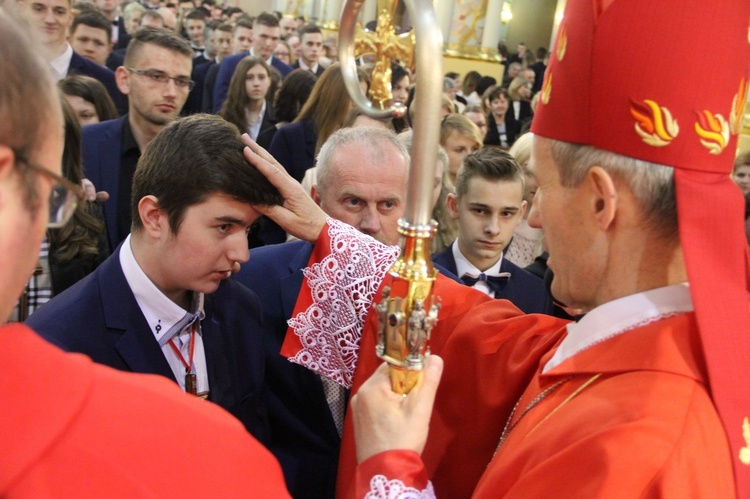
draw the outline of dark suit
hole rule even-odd
[[[535,313],[552,314],[553,310],[552,298],[547,291],[543,280],[503,258],[499,272],[508,272],[512,275],[504,288],[494,297],[508,300],[525,313]],[[457,268],[451,245],[441,252],[433,255],[433,262],[444,267],[452,273],[457,274]]]
[[[121,268],[118,249],[96,271],[47,303],[30,317],[27,323],[47,340],[67,351],[84,353],[96,362],[124,371],[161,375],[176,382],[172,371],[129,287]],[[259,333],[262,326],[260,304],[256,295],[234,281],[229,280],[221,283],[216,292],[205,296],[204,306],[205,316],[201,326],[210,389],[209,400],[221,406],[240,419],[248,430],[262,442],[268,443],[268,430],[263,383],[263,338]],[[165,419],[159,424],[168,424],[169,415],[163,415]]]
[[[241,60],[250,54],[245,52],[227,57],[221,62],[216,79],[213,97],[213,113],[218,112],[226,98],[230,82],[237,66]],[[271,60],[271,65],[281,73],[282,78],[292,71],[292,68],[274,57]]]
[[[217,74],[221,64],[213,64],[208,67],[205,77],[203,87],[202,110],[203,113],[214,113],[213,108],[213,97]]]
[[[269,152],[287,171],[294,178],[300,182],[304,177],[305,172],[314,165],[317,134],[312,120],[304,120],[300,122],[288,124],[278,129],[269,147]]]
[[[266,246],[252,250],[249,261],[234,278],[258,294],[265,319],[262,333],[267,354],[265,378],[269,394],[269,417],[274,453],[281,463],[290,492],[295,499],[334,497],[340,439],[319,376],[306,368],[290,362],[279,354],[287,329],[286,320],[291,317],[303,279],[302,269],[307,266],[314,245],[306,242],[297,241],[278,245]]]
[[[250,254],[250,259],[234,277],[258,295],[265,318],[263,333],[266,350],[266,382],[269,393],[269,416],[272,438],[272,447],[283,468],[290,492],[295,499],[333,497],[334,493],[339,449],[341,442],[327,402],[320,377],[306,368],[290,362],[279,353],[287,330],[287,321],[292,315],[304,277],[303,270],[308,264],[314,245],[308,242],[296,241],[253,249]],[[451,273],[436,265],[439,271],[450,279],[457,280]]]
[[[127,112],[127,99],[122,95],[117,87],[113,71],[107,68],[92,62],[73,52],[67,74],[68,76],[77,75],[82,75],[89,76],[101,82],[105,87],[116,107],[121,114]]]
[[[82,148],[84,173],[85,177],[92,181],[98,190],[109,192],[110,198],[102,205],[110,251],[114,251],[120,242],[118,227],[118,210],[120,175],[120,164],[123,127],[128,118],[127,114],[120,118],[91,125],[84,126],[82,130]]]
[[[317,69],[314,73],[316,77],[318,77],[322,75],[325,70],[325,68],[320,64],[319,63]],[[299,60],[296,60],[291,66],[292,69],[302,69],[300,66]]]
[[[489,113],[487,117],[487,131],[483,142],[485,146],[501,146],[501,139],[497,129],[497,125],[493,114]],[[513,119],[509,119],[507,115],[512,114],[512,109],[509,109],[506,115],[505,123],[506,127],[506,140],[509,148],[515,141],[518,137],[521,129],[521,124],[517,121]]]
[[[256,141],[260,146],[267,150],[268,150],[277,130],[276,125],[277,122],[274,116],[274,111],[270,103],[266,103],[266,108]]]
[[[203,112],[203,100],[205,80],[210,68],[216,65],[214,60],[207,61],[203,59],[204,63],[196,63],[200,58],[197,57],[193,59],[193,68],[191,78],[195,83],[194,87],[190,92],[184,106],[181,111],[182,116]]]

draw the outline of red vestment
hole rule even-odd
[[[513,428],[476,485],[467,474],[465,490],[457,494],[443,493],[443,497],[462,497],[472,492],[475,497],[734,497],[735,491],[727,439],[708,392],[704,363],[694,313],[686,313],[663,319],[629,331],[599,343],[569,358],[546,374],[541,373],[542,367],[554,352],[554,347],[543,357],[512,418]],[[372,477],[379,475],[402,481],[407,486],[424,488],[424,475],[415,463],[420,460],[414,452],[392,451],[373,456],[358,468],[357,497],[369,491]],[[473,421],[495,448],[507,420],[502,418],[485,426],[483,397],[474,390],[467,390],[476,404],[462,413],[454,412],[451,423],[459,432]],[[509,366],[496,354],[496,361],[466,374],[463,382],[476,384],[481,380],[487,388],[502,390]],[[459,349],[445,349],[446,365],[469,358]],[[427,470],[432,457],[429,442],[423,456]],[[441,496],[439,471],[433,477],[437,497]],[[560,381],[546,396],[536,399],[540,394]],[[393,464],[398,457],[410,466]],[[437,405],[434,417],[442,417]]]
[[[3,388],[3,406],[0,410],[0,497],[223,497],[243,495],[249,497],[288,497],[280,467],[271,454],[248,434],[240,423],[218,406],[185,394],[173,383],[159,376],[125,373],[95,364],[83,355],[65,353],[45,342],[22,324],[0,327],[0,384]]]

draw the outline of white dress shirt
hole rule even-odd
[[[64,52],[49,63],[56,81],[60,81],[66,77],[69,69],[73,53],[73,50],[70,44],[66,42],[66,48]]]
[[[155,339],[159,345],[181,389],[185,391],[185,377],[186,369],[177,355],[169,345],[169,340],[175,330],[179,330],[174,336],[174,342],[180,349],[185,360],[189,360],[189,345],[191,333],[190,320],[195,314],[199,315],[198,322],[203,319],[203,293],[193,292],[192,312],[186,311],[163,294],[141,269],[133,254],[130,243],[131,238],[129,234],[120,249],[120,262],[124,275],[140,309],[150,327]],[[209,391],[205,352],[202,340],[201,328],[199,327],[195,336],[193,363],[193,370],[197,378],[197,393]]]
[[[261,109],[258,114],[258,119],[254,124],[248,125],[247,134],[254,140],[252,141],[257,141],[258,136],[260,131],[265,112],[266,112],[266,101],[264,98]]]
[[[478,277],[483,273],[488,276],[497,276],[501,275],[500,269],[502,263],[503,253],[493,266],[484,271],[477,269],[462,253],[457,242],[452,243],[452,250],[456,265],[457,275],[460,279],[464,274],[468,274],[473,277]],[[486,281],[477,281],[472,287],[483,292],[489,296],[494,298],[494,291],[488,285]]]
[[[542,369],[544,374],[583,350],[628,331],[658,320],[675,315],[693,311],[693,305],[688,283],[674,285],[658,288],[620,298],[596,307],[578,321],[567,325],[567,334],[553,356]]]

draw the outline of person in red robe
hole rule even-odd
[[[544,229],[554,276],[551,289],[556,298],[587,313],[557,333],[557,340],[533,352],[534,373],[524,385],[511,356],[528,332],[504,332],[504,321],[483,324],[484,311],[478,306],[443,347],[443,362],[432,359],[422,384],[404,399],[390,392],[385,367],[361,386],[351,402],[357,443],[356,497],[399,497],[403,494],[445,497],[533,497],[547,495],[599,497],[667,496],[750,497],[750,393],[744,387],[750,368],[747,250],[742,231],[742,196],[729,177],[748,89],[750,3],[734,0],[715,3],[569,0],[542,89],[542,97],[532,129],[535,134],[530,165],[539,184],[530,223]],[[722,48],[711,79],[686,66],[685,32],[695,41]],[[427,419],[441,372],[442,376],[427,433]],[[638,71],[629,71],[622,61],[638,60]],[[479,340],[471,333],[472,325],[488,333]],[[452,400],[440,402],[447,382]],[[512,391],[511,401],[501,400],[505,391]]]
[[[457,302],[456,321],[437,343],[442,359],[431,357],[422,382],[405,398],[392,393],[385,366],[363,383],[373,368],[374,327],[365,325],[358,351],[347,370],[354,394],[350,414],[356,426],[356,477],[352,473],[351,420],[345,429],[338,490],[340,496],[397,497],[477,497],[561,495],[610,496],[748,496],[750,492],[750,396],[742,381],[750,378],[750,311],[748,307],[748,260],[742,220],[742,196],[729,177],[750,79],[750,4],[741,0],[663,2],[569,0],[543,84],[540,106],[532,128],[535,135],[530,165],[539,184],[530,223],[544,229],[554,276],[552,292],[561,302],[587,312],[578,323],[531,323],[490,303],[471,302],[462,306],[449,290],[445,299]],[[709,74],[683,65],[690,59],[685,34],[702,45],[720,48]],[[306,297],[301,293],[295,317],[310,319],[318,294],[312,285]],[[287,337],[290,357],[311,349],[291,329]],[[309,268],[313,276],[328,257],[321,253]],[[622,61],[639,61],[638,70],[629,71]]]
[[[280,467],[270,453],[247,433],[241,423],[217,406],[183,393],[176,385],[160,377],[119,372],[94,363],[83,355],[67,354],[49,344],[24,325],[0,325],[0,382],[3,388],[3,402],[0,411],[0,497],[178,497],[211,496],[288,497]],[[0,8],[0,65],[5,75],[0,81],[0,249],[0,316],[5,322],[33,270],[48,223],[58,227],[68,221],[83,191],[60,176],[64,129],[59,99],[47,64],[34,52],[21,23]]]

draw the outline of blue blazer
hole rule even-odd
[[[250,54],[245,52],[227,57],[221,62],[216,79],[213,97],[213,112],[217,114],[226,98],[230,82],[237,66],[241,60]],[[271,60],[271,65],[279,71],[283,78],[292,71],[292,68],[273,56]]]
[[[507,299],[525,313],[534,313],[553,314],[552,298],[545,287],[543,280],[503,258],[500,271],[510,273],[511,277],[505,287],[497,298]],[[453,244],[441,252],[432,256],[433,262],[437,265],[442,266],[457,276],[457,267],[452,250]]]
[[[306,267],[313,248],[312,243],[297,241],[261,247],[251,250],[250,259],[233,278],[248,287],[258,295],[265,318],[262,334],[266,349],[266,382],[269,393],[268,404],[272,443],[271,447],[281,464],[290,493],[295,498],[334,498],[340,439],[319,376],[306,368],[290,362],[279,353],[287,330],[286,320],[291,317],[303,280],[302,269]]]
[[[320,64],[318,64],[318,67],[315,73],[314,73],[316,77],[318,77],[322,75],[325,70],[325,68]],[[299,62],[299,60],[297,60],[290,66],[293,70],[297,69],[301,69]]]
[[[160,375],[175,381],[174,375],[161,350],[127,283],[120,264],[119,249],[96,269],[97,270],[44,305],[28,319],[27,324],[50,342],[67,351],[86,354],[94,361],[119,370]],[[215,293],[204,297],[205,318],[201,323],[210,390],[209,400],[221,406],[240,419],[247,429],[262,442],[268,443],[268,427],[263,384],[263,337],[259,334],[262,324],[260,304],[256,295],[234,281],[223,281]]]
[[[268,151],[287,171],[292,177],[301,182],[304,177],[305,171],[313,166],[315,162],[315,148],[317,140],[317,134],[312,120],[305,120],[285,125],[278,129],[271,142]]]
[[[109,192],[110,198],[102,205],[110,253],[122,242],[118,236],[118,219],[117,214],[119,191],[120,169],[120,153],[122,142],[123,125],[128,118],[127,114],[120,118],[85,126],[82,130],[82,149],[84,176],[93,182],[97,190]]]
[[[119,90],[116,84],[114,72],[108,68],[100,66],[84,58],[77,53],[73,52],[67,75],[82,75],[89,76],[101,82],[105,87],[112,99],[116,107],[121,114],[126,113],[128,107],[126,98]]]

